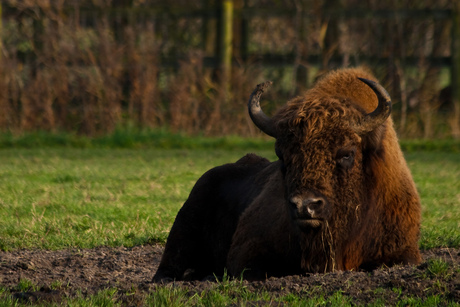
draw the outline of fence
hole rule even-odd
[[[255,135],[255,131],[246,114],[245,103],[255,84],[266,79],[271,79],[276,83],[266,97],[269,112],[312,84],[317,76],[331,68],[364,64],[371,68],[389,91],[396,103],[394,115],[400,135],[411,137],[460,137],[460,4],[449,1],[385,1],[368,1],[364,3],[352,0],[301,1],[297,0],[205,0],[197,2],[174,0],[165,5],[160,1],[73,1],[50,2],[42,0],[16,1],[10,0],[2,4],[0,76],[0,106],[4,112],[0,116],[0,129],[20,132],[30,130],[67,130],[92,135],[110,132],[118,125],[135,125],[141,127],[165,126],[190,133]]]

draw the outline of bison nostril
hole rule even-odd
[[[305,200],[304,199],[303,205],[310,209],[311,210],[316,210],[323,206],[325,204],[325,200],[322,198],[309,198]]]
[[[290,199],[289,202],[292,207],[296,208],[300,207],[301,203],[302,205],[302,200],[296,197],[294,197]]]
[[[326,202],[324,198],[320,197],[312,197],[303,199],[303,198],[296,196],[289,199],[289,202],[292,207],[299,209],[303,208],[311,210],[317,210],[324,206]]]

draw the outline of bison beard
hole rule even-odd
[[[325,272],[337,270],[371,269],[381,265],[415,264],[421,261],[418,245],[420,222],[420,201],[411,176],[404,159],[390,118],[391,102],[389,95],[364,68],[332,71],[301,96],[290,101],[271,118],[262,111],[259,102],[262,93],[271,83],[267,82],[258,86],[251,96],[248,106],[251,119],[262,131],[276,139],[275,150],[280,160],[272,162],[250,153],[238,161],[211,169],[198,180],[189,197],[177,216],[170,233],[160,265],[153,279],[157,281],[172,279],[201,279],[211,274],[222,275],[226,269],[231,275],[254,279],[295,274]]]

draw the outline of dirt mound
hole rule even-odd
[[[113,287],[117,288],[119,293],[126,293],[135,288],[138,294],[142,296],[159,286],[150,282],[158,266],[163,250],[163,246],[139,246],[132,248],[116,247],[118,248],[102,247],[91,249],[76,249],[56,251],[34,250],[23,250],[11,252],[0,252],[0,285],[8,289],[18,298],[28,301],[44,300],[49,301],[59,301],[64,297],[72,297],[78,290],[85,295],[95,293],[100,290]],[[288,293],[311,295],[331,295],[338,291],[353,298],[355,303],[368,303],[380,299],[387,303],[395,302],[402,296],[423,298],[438,294],[446,296],[448,300],[460,302],[460,249],[434,249],[423,252],[424,262],[417,266],[399,266],[378,269],[371,272],[336,272],[325,274],[308,274],[300,276],[289,276],[282,278],[270,278],[264,281],[242,281],[242,285],[249,291],[269,291],[275,295],[284,295]],[[215,280],[188,282],[175,282],[174,286],[185,287],[192,293],[205,291],[217,287]],[[34,291],[19,291],[18,283],[25,278],[37,286]],[[388,288],[393,291],[383,291]]]

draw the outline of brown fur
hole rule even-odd
[[[360,68],[339,70],[328,74],[303,95],[290,101],[275,114],[273,120],[276,124],[276,150],[281,159],[277,162],[260,164],[245,182],[250,185],[247,191],[236,197],[242,212],[228,216],[234,228],[226,234],[230,246],[225,247],[226,263],[213,271],[221,272],[225,265],[232,276],[244,273],[247,278],[262,278],[266,276],[364,268],[369,269],[383,264],[392,265],[396,263],[415,264],[421,261],[418,246],[420,223],[420,202],[414,183],[399,146],[391,118],[378,128],[364,135],[358,135],[354,127],[359,124],[365,114],[374,110],[377,105],[377,98],[373,91],[357,77],[376,80],[367,70]],[[299,226],[291,201],[295,196],[305,200],[312,195],[326,200],[319,213],[323,218],[319,227]],[[171,240],[183,245],[179,234],[186,224],[176,226],[177,219],[167,243],[165,254],[178,252],[167,247]],[[219,202],[229,203],[224,199],[211,199],[207,195],[200,203],[188,200],[188,207],[198,208],[208,206],[203,204]],[[189,223],[208,223],[217,217],[213,214],[199,220],[189,219]],[[166,275],[168,264],[160,265],[157,280]],[[202,176],[211,191],[215,177]],[[179,262],[186,262],[176,258],[182,273],[171,277],[180,278],[186,268]],[[351,164],[344,163],[349,160],[350,151],[354,156]],[[216,228],[214,232],[217,237],[222,230]],[[229,183],[223,189],[233,189]],[[221,172],[215,176],[228,176]],[[202,188],[200,195],[207,192]],[[260,161],[252,156],[253,161]]]

